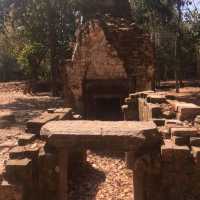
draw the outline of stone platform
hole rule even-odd
[[[157,157],[157,153],[159,154],[161,142],[162,140],[157,130],[156,125],[152,122],[132,122],[124,121],[120,122],[88,121],[59,121],[55,122],[50,122],[43,126],[41,130],[41,136],[46,140],[47,144],[56,148],[58,153],[58,159],[57,164],[59,167],[58,200],[67,200],[68,198],[67,192],[68,178],[68,168],[70,160],[69,156],[71,152],[77,149],[85,149],[114,150],[118,151],[131,152],[132,160],[137,161],[144,157],[145,155],[149,155],[148,158],[152,158]],[[134,181],[134,192],[135,200],[139,200],[143,194],[143,192],[138,192],[139,188],[143,187],[140,178],[139,178]],[[141,170],[137,166],[135,169],[134,162],[133,163],[132,169],[137,172],[139,169],[141,175]]]
[[[54,121],[46,124],[41,130],[41,136],[47,139],[49,144],[56,147],[60,148],[64,147],[73,148],[79,147],[93,149],[115,149],[123,151],[132,150],[144,144],[148,144],[154,147],[154,145],[160,143],[161,139],[159,134],[158,134],[156,125],[152,122],[133,122],[123,121],[119,122],[107,121],[106,122],[102,121]]]

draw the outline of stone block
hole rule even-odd
[[[6,164],[6,173],[5,175],[7,180],[8,180],[15,183],[17,182],[21,183],[30,182],[30,180],[32,177],[31,160],[26,158],[27,159],[23,159],[9,160],[8,161]]]
[[[18,141],[18,145],[23,146],[31,143],[36,139],[36,135],[32,134],[24,134],[20,136],[19,135]]]
[[[172,95],[168,95],[170,94],[166,95],[166,99],[171,100],[176,100],[176,96]]]
[[[160,134],[162,135],[164,139],[171,139],[171,134],[169,128],[165,127],[161,127],[158,129]]]
[[[156,104],[147,103],[149,104],[147,104],[148,109],[147,114],[148,112],[148,120],[155,118],[162,118],[162,113],[160,105]]]
[[[198,132],[196,128],[183,127],[180,127],[176,128],[171,128],[171,135],[173,136],[186,137],[190,136],[188,137],[197,137],[199,136]]]
[[[129,96],[128,98],[125,98],[125,103],[128,104],[132,102],[132,100]]]
[[[4,112],[1,112],[0,115],[0,120],[3,120],[11,122],[15,122],[16,121],[15,116],[12,112],[6,112],[8,111]]]
[[[157,104],[161,104],[166,102],[166,97],[164,95],[156,94],[149,94],[147,97],[147,102],[150,103]]]
[[[11,150],[9,155],[10,159],[23,159],[27,158],[34,159],[36,158],[39,152],[39,147],[38,147],[34,145],[31,145],[27,146],[19,146],[12,149]]]
[[[170,127],[168,128],[178,127],[182,127],[183,126],[183,122],[182,122],[179,120],[171,119],[167,119],[165,122],[165,126]]]
[[[40,134],[40,130],[42,126],[51,121],[58,120],[62,120],[66,119],[66,118],[68,115],[68,113],[61,113],[63,112],[59,113],[58,112],[56,113],[51,113],[45,112],[40,115],[40,116],[33,119],[27,122],[27,132],[38,135]]]
[[[141,92],[138,93],[141,98],[148,98],[146,97],[150,94],[155,94],[155,92],[150,90],[149,91],[145,91]]]
[[[176,117],[176,113],[170,110],[166,110],[168,111],[164,111],[162,114],[163,118],[168,119],[174,119]]]
[[[164,126],[165,124],[165,119],[156,119],[154,118],[152,119],[154,123],[158,126]]]
[[[72,114],[72,108],[59,108],[55,110],[54,113],[60,114],[60,120],[67,120],[72,119],[73,115]]]
[[[184,120],[190,121],[194,120],[196,116],[200,114],[200,107],[194,104],[184,103],[186,104],[181,103],[183,104],[178,105],[177,110],[177,119],[181,120],[182,121],[186,121]]]
[[[190,144],[191,146],[200,147],[200,138],[196,137],[191,137],[190,140]]]
[[[164,143],[161,147],[161,153],[162,161],[167,162],[172,162],[173,160],[173,155],[174,151],[173,146],[173,142],[170,140],[164,140]]]
[[[178,164],[180,168],[183,167],[179,164],[181,163],[189,161],[189,160],[191,156],[190,152],[190,148],[187,146],[182,146],[174,145],[174,160],[177,164],[178,162]]]
[[[188,135],[187,137],[173,136],[172,139],[175,145],[182,146],[188,146],[190,143],[190,138]]]

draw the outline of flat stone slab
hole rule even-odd
[[[48,122],[56,120],[65,120],[70,118],[71,116],[72,109],[67,109],[68,108],[64,109],[56,109],[55,112],[51,113],[45,112],[43,113],[39,116],[27,122],[27,132],[29,132],[33,134],[39,135],[41,127]]]
[[[41,130],[41,136],[47,139],[49,144],[58,147],[77,147],[77,146],[85,148],[101,148],[99,149],[108,148],[115,148],[119,150],[129,150],[139,146],[145,143],[150,144],[155,147],[155,144],[160,144],[161,140],[161,137],[157,130],[156,125],[152,122],[136,122],[122,121],[118,122],[92,121],[57,121],[53,122],[50,122],[43,126]]]

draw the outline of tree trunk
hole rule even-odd
[[[49,4],[49,17],[48,15],[49,22],[48,20],[49,26],[49,40],[50,56],[51,74],[51,81],[52,95],[55,96],[59,96],[59,93],[58,86],[60,78],[59,67],[58,69],[59,62],[57,58],[57,41],[56,24],[56,9],[54,4],[54,6]]]

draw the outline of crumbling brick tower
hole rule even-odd
[[[128,0],[95,0],[96,7],[91,9],[89,14],[87,10],[88,15],[85,21],[84,16],[80,18],[78,27],[76,33],[76,42],[74,46],[74,52],[72,58],[66,65],[66,72],[65,95],[67,100],[71,99],[76,109],[83,114],[85,118],[92,119],[108,119],[119,120],[120,106],[127,93],[152,89],[152,83],[154,76],[154,51],[148,34],[143,32],[131,19],[131,8]]]

